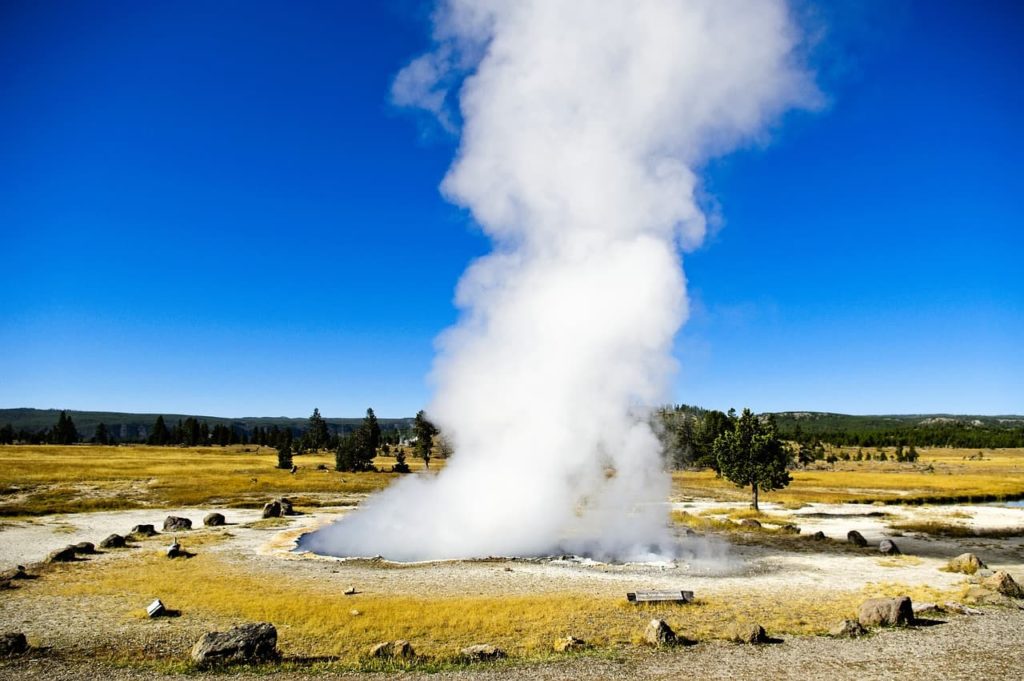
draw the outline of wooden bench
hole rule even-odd
[[[628,601],[633,603],[654,602],[664,602],[689,603],[693,601],[695,594],[691,591],[638,591],[636,592],[628,592],[626,595]]]

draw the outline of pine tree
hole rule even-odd
[[[303,444],[311,450],[316,451],[327,447],[329,439],[329,434],[326,422],[321,416],[318,408],[315,408],[311,416],[309,417],[307,429],[303,439]]]
[[[416,438],[416,452],[418,457],[423,459],[426,468],[429,468],[429,461],[431,457],[433,442],[433,438],[438,432],[437,428],[427,419],[424,411],[422,409],[416,414],[414,427]]]
[[[786,469],[789,456],[777,434],[774,421],[770,417],[763,422],[748,409],[744,409],[742,414],[735,422],[735,427],[715,440],[714,449],[722,475],[739,487],[750,487],[752,494],[752,509],[759,510],[758,500],[759,492],[785,488],[792,479]]]
[[[403,449],[399,447],[395,449],[396,464],[392,467],[393,472],[402,473],[409,473],[410,469],[406,461],[406,455]]]
[[[290,470],[293,465],[293,458],[290,444],[286,443],[278,450],[277,455],[278,461],[276,468]]]
[[[378,421],[372,408],[368,408],[363,421],[363,426],[366,430],[366,436],[368,440],[366,444],[375,452],[380,447],[381,441],[381,430]]]
[[[170,442],[171,436],[166,426],[163,416],[159,415],[156,420],[151,434],[147,441],[151,445],[161,446],[166,445]]]
[[[110,443],[110,438],[107,427],[104,423],[101,422],[97,425],[93,439],[96,444],[107,445]]]
[[[57,423],[51,431],[50,438],[52,443],[65,445],[72,444],[78,441],[78,434],[72,419],[67,414],[65,411],[61,411]]]

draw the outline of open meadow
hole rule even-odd
[[[956,669],[958,640],[980,648],[1023,635],[1024,613],[1015,600],[982,594],[975,576],[943,570],[951,558],[967,551],[1024,581],[1024,508],[981,502],[1024,495],[1024,450],[922,449],[917,463],[837,462],[794,471],[790,487],[763,495],[761,512],[751,511],[747,493],[705,471],[676,472],[670,508],[665,508],[684,549],[676,561],[627,564],[599,563],[577,555],[397,564],[378,559],[337,560],[293,551],[297,537],[346,514],[399,475],[395,473],[336,473],[331,454],[296,456],[297,472],[276,469],[274,449],[245,446],[218,448],[55,446],[0,446],[0,569],[25,564],[33,579],[10,580],[0,594],[0,615],[6,627],[27,632],[38,662],[0,662],[0,673],[41,674],[59,667],[86,675],[96,662],[117,673],[160,676],[195,672],[187,651],[204,632],[255,620],[275,623],[284,661],[259,673],[341,675],[383,670],[471,675],[481,668],[460,656],[463,647],[486,642],[506,651],[508,659],[482,666],[500,678],[545,673],[553,677],[594,678],[698,668],[710,679],[722,674],[722,656],[733,656],[735,679],[776,664],[782,678],[792,650],[851,661],[870,654],[904,662],[921,645]],[[856,617],[859,604],[869,597],[909,595],[914,603],[939,604],[926,618],[936,625],[842,642],[825,636],[838,621]],[[192,557],[172,560],[164,555],[171,533],[131,538],[126,548],[104,549],[66,563],[43,563],[47,553],[71,543],[99,540],[146,522],[160,528],[166,515],[188,516],[196,529],[173,532]],[[755,622],[786,644],[769,647],[757,661],[728,641],[737,622]],[[644,627],[653,618],[664,619],[676,632],[699,643],[669,652],[644,646]],[[635,605],[624,599],[628,590],[694,590],[694,603]],[[383,661],[367,654],[373,644],[399,639],[411,641],[418,657]],[[1020,660],[990,655],[987,678],[1010,677],[1020,670]],[[284,495],[295,504],[297,515],[262,519],[262,504]],[[178,616],[148,620],[144,608],[158,597]],[[568,635],[587,642],[570,654],[553,651],[555,641]],[[202,518],[211,510],[225,514],[227,525],[204,528]],[[882,538],[897,542],[903,555],[882,555],[877,547]],[[416,475],[431,475],[444,461],[432,460],[430,472],[410,457]],[[858,530],[869,544],[863,548],[846,541],[849,530]],[[962,605],[980,607],[985,616],[955,614]],[[805,678],[829,674],[828,668],[807,667]],[[443,523],[445,518],[409,518],[410,523]],[[388,470],[395,460],[377,457],[377,468]]]

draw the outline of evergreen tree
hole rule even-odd
[[[406,461],[406,455],[403,449],[399,447],[395,451],[396,463],[393,467],[393,472],[402,473],[410,473],[410,468]]]
[[[148,444],[160,446],[167,445],[171,439],[171,435],[166,426],[163,416],[159,415],[154,424],[152,432],[148,439]]]
[[[94,435],[93,440],[96,444],[107,445],[110,443],[110,438],[107,427],[104,423],[100,422],[97,426]]]
[[[278,458],[277,468],[289,470],[293,467],[293,459],[291,447],[287,442],[277,451],[277,460]]]
[[[303,439],[303,444],[311,450],[316,451],[327,447],[329,439],[329,434],[326,422],[321,416],[318,408],[315,408],[311,416],[309,417],[307,429]]]
[[[51,442],[55,444],[72,444],[78,441],[78,434],[72,419],[67,414],[65,411],[61,411],[57,423],[51,431],[50,436]]]
[[[13,444],[15,440],[15,432],[13,427],[11,424],[7,424],[2,428],[0,428],[0,444]]]
[[[367,439],[366,446],[370,448],[375,452],[380,447],[381,441],[381,430],[374,412],[372,408],[368,408],[363,421],[363,427],[366,431],[366,435]]]
[[[763,422],[748,409],[744,409],[742,414],[736,421],[733,429],[719,436],[714,443],[714,449],[722,475],[739,487],[750,487],[752,494],[752,509],[759,510],[758,500],[759,492],[785,488],[791,480],[787,470],[788,454],[777,434],[774,422],[770,417]]]
[[[416,437],[416,453],[418,457],[424,459],[425,467],[428,468],[433,446],[433,437],[438,434],[437,428],[427,419],[424,411],[420,410],[416,415],[415,420],[414,430]]]

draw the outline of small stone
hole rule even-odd
[[[817,531],[809,536],[810,539],[816,541],[823,541],[827,538],[823,531]]]
[[[879,544],[879,551],[885,555],[902,555],[900,550],[896,544],[891,539],[882,539]]]
[[[75,547],[70,545],[63,548],[52,551],[46,558],[46,563],[67,562],[75,561],[76,555]]]
[[[912,603],[909,597],[904,596],[895,598],[880,598],[870,599],[862,603],[858,611],[858,620],[861,625],[866,627],[873,626],[906,626],[914,623],[914,615]]]
[[[855,530],[852,530],[847,533],[847,541],[857,546],[862,548],[867,547],[868,543],[867,541],[859,531]]]
[[[646,643],[657,646],[666,645],[674,645],[677,640],[677,635],[665,621],[660,619],[652,619],[644,630],[644,639]]]
[[[834,626],[829,631],[829,635],[838,638],[855,638],[863,636],[867,634],[867,630],[856,620],[848,619],[844,619]]]
[[[353,586],[351,586],[343,592],[345,596],[346,595],[353,595],[357,594],[357,589]]]
[[[158,533],[155,529],[154,525],[150,524],[140,524],[133,527],[130,534],[136,537],[149,537],[157,535]]]
[[[26,636],[20,632],[7,632],[0,635],[0,657],[11,657],[24,654],[29,648]]]
[[[80,542],[74,545],[75,552],[78,554],[92,554],[96,553],[96,549],[94,544],[90,542]]]
[[[192,521],[188,518],[173,516],[168,516],[163,523],[163,530],[166,532],[173,532],[191,530],[192,528]]]
[[[460,652],[461,656],[468,661],[486,661],[500,659],[506,657],[506,653],[501,649],[491,644],[477,644],[462,649]]]
[[[216,527],[223,526],[227,523],[224,514],[214,512],[207,514],[204,518],[204,526],[211,527]]]
[[[100,547],[105,549],[118,548],[124,548],[126,545],[126,538],[118,534],[111,534],[100,542]]]
[[[584,640],[571,636],[567,636],[562,638],[557,639],[554,644],[554,650],[561,653],[570,652],[576,652],[582,650],[587,646]]]
[[[996,573],[982,581],[983,586],[995,591],[1004,596],[1012,598],[1024,598],[1024,589],[1022,589],[1009,573],[1003,570],[996,571]]]
[[[742,526],[754,528],[761,528],[762,524],[758,520],[751,518],[746,518],[741,520],[739,524]]]
[[[353,609],[349,612],[351,616],[359,616],[363,613],[357,609]]]
[[[769,639],[763,627],[755,623],[747,623],[739,622],[732,625],[729,630],[729,639],[734,642],[746,644],[759,644],[768,643]]]
[[[974,554],[969,552],[961,554],[950,560],[946,567],[946,571],[972,575],[988,567]]]
[[[370,650],[370,656],[375,658],[390,659],[410,659],[415,657],[415,653],[411,644],[405,640],[398,640],[394,641],[379,643],[373,646]]]

